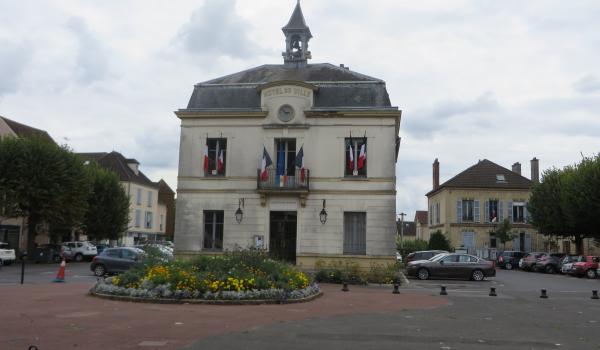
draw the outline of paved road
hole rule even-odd
[[[51,283],[57,273],[59,268],[59,264],[33,264],[28,263],[25,266],[24,284],[30,284]],[[89,268],[90,262],[85,262],[77,263],[67,263],[66,268],[65,278],[67,282],[92,282],[96,280]],[[8,266],[3,266],[0,270],[0,286],[7,285],[19,284],[21,276],[21,263],[15,263]]]

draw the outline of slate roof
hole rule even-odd
[[[22,124],[7,118],[0,116],[0,117],[18,137],[25,138],[30,138],[37,137],[53,143],[56,143],[46,131]]]
[[[85,160],[94,161],[106,169],[114,171],[119,177],[122,182],[131,182],[150,187],[158,189],[160,184],[153,182],[143,174],[143,172],[138,170],[138,175],[128,166],[128,159],[118,152],[113,151],[109,153],[105,152],[91,153],[77,153]]]
[[[416,222],[420,224],[427,224],[428,222],[428,212],[426,211],[416,211],[415,216],[415,222]]]
[[[444,188],[478,188],[501,189],[505,189],[526,190],[530,189],[532,185],[532,181],[514,172],[488,160],[484,159],[445,182],[437,189],[430,191],[427,196],[434,194]],[[506,181],[497,181],[497,175],[503,175]]]
[[[290,30],[308,30],[309,36],[312,37],[309,27],[307,25],[301,9],[300,3],[298,2],[290,19],[287,25],[281,29],[285,31]]]
[[[264,84],[279,81],[299,81],[315,85],[319,88],[314,95],[314,108],[329,109],[351,108],[368,109],[397,109],[391,105],[384,81],[352,71],[346,68],[327,63],[309,64],[301,68],[282,65],[263,65],[243,71],[211,80],[195,85],[194,90],[187,106],[183,111],[206,110],[261,110],[259,87]]]

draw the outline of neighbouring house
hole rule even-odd
[[[162,180],[157,183],[151,181],[139,168],[140,163],[136,160],[131,158],[126,158],[120,153],[114,151],[109,153],[105,152],[95,153],[78,153],[84,160],[97,162],[100,166],[113,171],[119,176],[121,184],[130,198],[129,226],[127,231],[119,241],[120,245],[128,246],[148,242],[164,240],[166,236],[168,218],[173,216],[174,205],[173,201],[174,191]]]
[[[27,222],[27,218],[22,217],[16,218],[6,218],[0,217],[0,242],[4,242],[8,243],[9,249],[15,249],[17,253],[27,250],[27,239],[28,233]],[[0,137],[39,138],[47,141],[51,143],[56,143],[46,131],[22,124],[13,120],[0,116]],[[50,237],[45,226],[41,225],[35,240],[37,244],[49,243]]]
[[[531,180],[521,176],[521,163],[515,163],[509,170],[486,159],[480,161],[442,184],[439,180],[439,163],[437,158],[433,165],[433,188],[427,195],[429,208],[428,217],[430,234],[438,230],[444,233],[450,241],[453,248],[466,250],[470,253],[485,257],[494,257],[498,250],[515,250],[527,252],[544,249],[546,240],[528,221],[527,203],[530,196],[532,185],[539,181],[539,162],[535,157],[531,162]],[[512,230],[516,237],[504,245],[495,236],[490,234],[504,219],[508,219],[512,226]]]
[[[175,193],[162,178],[158,183],[159,187],[158,197],[158,201],[160,205],[159,220],[159,231],[164,231],[166,240],[173,241],[175,222]]]
[[[366,269],[373,263],[393,262],[395,258],[396,223],[395,217],[396,189],[395,168],[400,142],[398,137],[401,111],[391,105],[384,81],[355,72],[344,66],[325,63],[308,64],[311,54],[307,46],[312,36],[298,3],[290,20],[283,29],[286,44],[282,64],[267,64],[195,85],[187,107],[175,113],[181,121],[180,151],[175,232],[175,253],[180,256],[203,254],[219,254],[227,249],[255,247],[267,249],[276,258],[297,264],[301,268],[312,269],[317,261],[340,261],[352,259]]]
[[[413,240],[417,238],[416,235],[416,226],[415,222],[406,221],[402,222],[401,220],[397,220],[397,236],[405,240]]]
[[[428,211],[416,211],[414,220],[416,227],[416,239],[419,239],[429,241],[430,235],[429,231],[428,216]]]

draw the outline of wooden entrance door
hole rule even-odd
[[[272,211],[270,214],[270,232],[269,249],[271,256],[275,259],[289,262],[295,265],[296,259],[296,248],[297,226],[297,212],[277,211]]]

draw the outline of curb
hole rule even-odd
[[[291,304],[309,302],[321,297],[324,294],[321,290],[319,293],[300,299],[288,299],[283,303],[279,300],[216,300],[194,299],[164,299],[142,298],[126,296],[113,295],[93,292],[90,290],[89,295],[91,296],[109,300],[142,303],[167,304],[187,304],[210,305],[253,305],[276,304]]]

